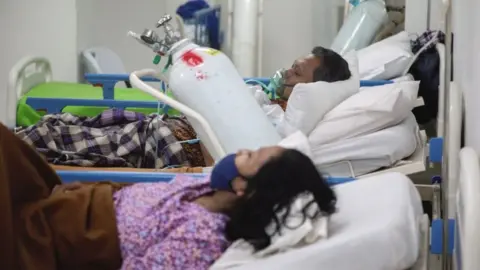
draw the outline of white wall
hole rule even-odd
[[[284,67],[290,67],[294,60],[301,56],[308,54],[314,46],[322,46],[329,47],[338,32],[341,12],[344,4],[344,0],[298,0],[294,1],[288,0],[264,0],[264,7],[263,68],[260,72],[260,76],[270,76],[278,69]]]
[[[453,5],[454,10],[453,15],[454,47],[454,79],[458,86],[463,90],[466,114],[465,125],[466,145],[473,147],[480,155],[480,122],[479,118],[480,114],[480,54],[480,33],[476,29],[480,22],[480,16],[477,15],[480,10],[480,1],[476,0],[454,0]]]
[[[77,0],[78,20],[78,48],[79,52],[89,47],[102,46],[108,47],[120,56],[128,72],[144,68],[155,67],[152,63],[154,55],[148,48],[144,47],[131,38],[127,37],[126,33],[131,30],[135,32],[141,32],[146,28],[154,28],[157,21],[165,14],[175,14],[176,8],[187,0],[142,0],[141,4],[135,1],[123,0]]]
[[[132,71],[153,66],[152,61],[154,54],[147,48],[142,46],[131,38],[127,37],[127,32],[130,30],[137,32],[141,32],[146,28],[154,28],[158,19],[166,13],[166,1],[152,0],[142,0],[141,4],[135,1],[123,0],[77,0],[78,18],[78,52],[90,47],[101,46],[108,47],[118,54],[124,63],[127,71]]]
[[[124,0],[77,0],[78,14],[78,51],[94,46],[107,46],[117,53],[122,59],[128,71],[152,66],[151,61],[153,57],[151,52],[125,36],[128,30],[141,31],[147,27],[153,27],[155,22],[165,13],[174,14],[177,7],[186,0],[169,0],[165,1],[151,0],[144,0],[140,6],[135,2]],[[330,45],[335,35],[337,28],[336,8],[334,3],[343,3],[343,0],[325,0],[323,4],[315,0],[265,0],[264,31],[264,42],[263,69],[260,73],[261,76],[269,76],[279,68],[290,66],[294,59],[308,53],[314,45]],[[225,4],[227,0],[208,1],[212,3]],[[226,16],[226,5],[224,7],[224,16]],[[330,23],[332,19],[336,23]]]
[[[264,46],[263,53],[263,69],[259,75],[262,76],[269,76],[282,67],[290,67],[294,59],[306,54],[312,49],[313,41],[312,1],[310,0],[264,0],[264,29],[263,42]]]
[[[405,0],[406,4],[406,18],[405,27],[408,32],[412,33],[421,34],[429,28],[433,30],[444,30],[443,7],[442,0]],[[428,18],[427,13],[430,8],[430,21]]]
[[[312,23],[312,33],[313,41],[314,45],[318,45],[326,47],[329,47],[332,43],[337,34],[342,22],[343,16],[344,0],[327,0],[317,1],[313,0],[311,9]]]
[[[153,57],[151,52],[126,36],[127,31],[132,30],[140,32],[147,27],[153,27],[155,22],[165,13],[174,13],[176,9],[185,0],[169,0],[165,1],[151,0],[142,1],[142,5],[128,0],[46,0],[42,1],[24,0],[6,0],[0,2],[1,25],[8,38],[1,44],[5,56],[0,64],[0,82],[5,85],[6,75],[13,64],[23,56],[29,54],[46,56],[52,61],[55,79],[66,81],[75,81],[79,72],[77,66],[79,53],[84,49],[95,46],[107,46],[117,53],[122,59],[128,71],[154,66],[150,63]],[[277,68],[290,66],[294,59],[309,52],[314,45],[330,45],[337,30],[338,5],[343,4],[343,0],[327,0],[323,1],[309,0],[265,0],[263,69],[259,75],[270,76]],[[226,0],[212,1],[210,3],[222,3]],[[43,40],[29,44],[30,40]]]
[[[75,0],[44,0],[40,1],[30,0],[2,0],[0,3],[0,29],[3,37],[0,43],[0,120],[3,121],[5,114],[6,91],[9,71],[15,63],[26,55],[47,57],[51,62],[54,74],[54,79],[64,81],[77,81],[76,50],[76,19]]]
[[[27,55],[45,56],[51,60],[56,79],[67,81],[76,81],[76,67],[75,63],[76,39],[76,19],[75,0],[46,0],[42,1],[26,0],[4,0],[0,2],[0,27],[3,37],[0,45],[2,57],[0,63],[0,79],[3,84],[10,69],[18,60]]]
[[[278,69],[284,67],[290,67],[294,60],[301,56],[308,54],[314,46],[318,45],[325,46],[330,46],[338,30],[338,11],[340,6],[343,6],[343,0],[298,0],[294,1],[288,0],[264,0],[263,15],[263,31],[262,70],[258,71],[258,75],[263,77],[270,76]],[[222,4],[222,14],[224,17],[222,21],[222,28],[226,29],[227,4],[227,0],[220,0],[216,2]]]

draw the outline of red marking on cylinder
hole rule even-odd
[[[201,80],[205,80],[207,77],[207,75],[200,71],[196,71],[195,75],[196,79],[200,81]]]
[[[202,57],[192,51],[189,51],[182,55],[182,59],[188,66],[193,67],[194,67],[204,63]]]
[[[92,85],[95,87],[102,87],[103,89],[103,84],[99,83],[96,83]]]

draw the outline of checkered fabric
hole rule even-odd
[[[444,43],[445,41],[445,35],[442,31],[436,31],[430,30],[425,32],[416,39],[411,42],[412,52],[416,53],[424,46],[430,41],[433,39],[437,39],[431,43],[426,50],[435,47],[437,43]],[[436,36],[437,32],[438,32],[438,36]]]
[[[93,118],[75,116],[68,113],[45,115],[38,124],[29,127],[18,132],[17,135],[30,145],[34,147],[47,158],[49,162],[58,165],[73,165],[85,167],[127,167],[150,168],[162,168],[173,165],[190,166],[185,152],[161,115],[154,114],[146,116],[142,114],[118,109],[110,109]]]

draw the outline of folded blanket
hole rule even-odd
[[[154,114],[146,116],[140,113],[126,111],[119,109],[110,109],[95,117],[80,117],[67,113],[48,115],[44,116],[41,121],[34,125],[20,131],[17,135],[30,145],[34,147],[41,153],[46,156],[48,162],[58,165],[69,165],[87,167],[125,167],[148,168],[162,168],[173,165],[194,166],[204,166],[203,156],[199,144],[180,145],[178,140],[188,140],[196,138],[196,134],[183,117],[172,117]]]
[[[67,196],[71,193],[57,192],[52,193],[53,188],[62,182],[40,155],[0,124],[0,206],[0,255],[1,269],[6,270],[100,269],[110,269],[115,270],[121,267],[122,261],[118,238],[112,195],[121,186],[106,183],[87,185],[75,191],[75,196]]]

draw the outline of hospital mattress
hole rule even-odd
[[[337,177],[347,177],[364,175],[382,168],[393,166],[399,161],[412,155],[415,151],[417,147],[422,147],[420,142],[418,126],[412,113],[410,116],[398,125],[369,134],[315,147],[312,150],[314,156],[313,160],[316,165],[323,173]]]
[[[423,213],[419,193],[409,178],[399,173],[388,173],[370,177],[367,181],[355,181],[334,187],[338,197],[337,207],[339,211],[331,217],[329,223],[329,238],[320,240],[316,243],[300,248],[293,249],[287,252],[255,260],[241,266],[228,269],[249,270],[261,270],[265,269],[286,270],[294,269],[309,270],[323,269],[327,270],[401,270],[410,268],[415,264],[421,251],[420,247],[422,234],[421,227]],[[229,254],[233,254],[232,250],[228,250],[216,263],[218,265],[228,263]]]
[[[17,115],[17,125],[22,126],[28,126],[37,123],[40,118],[44,113],[36,111],[26,104],[27,97],[49,98],[93,99],[103,99],[102,87],[97,87],[87,84],[81,84],[61,82],[49,82],[47,83],[39,84],[28,91],[18,102]],[[158,101],[150,95],[137,89],[121,88],[115,88],[114,90],[115,100],[142,101]],[[88,116],[92,117],[101,113],[108,108],[102,107],[68,106],[62,111],[81,116]],[[136,108],[128,108],[131,110],[148,114],[158,111],[156,109]]]

